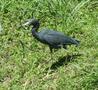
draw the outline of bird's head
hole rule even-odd
[[[21,26],[31,26],[32,25],[34,27],[39,27],[40,24],[38,19],[29,19],[25,22],[27,23],[25,23]]]

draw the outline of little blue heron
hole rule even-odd
[[[22,25],[25,26],[30,25],[28,26],[32,25],[33,26],[32,29],[32,34],[36,39],[42,43],[47,44],[49,47],[52,54],[52,50],[54,49],[58,49],[62,47],[65,49],[67,48],[67,45],[69,45],[73,44],[77,46],[79,45],[79,41],[73,38],[67,36],[60,32],[53,30],[43,30],[39,32],[38,31],[40,24],[39,20],[35,19],[30,19],[24,24]]]

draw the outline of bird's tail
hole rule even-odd
[[[75,43],[74,43],[77,47],[80,43],[80,41],[79,40],[75,40]]]
[[[77,46],[80,44],[80,41],[75,39],[76,38],[71,38],[70,42],[71,40],[71,44],[73,44]]]

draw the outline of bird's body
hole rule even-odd
[[[39,21],[37,20],[33,20],[33,22],[29,23],[33,25],[32,30],[32,35],[39,41],[43,43],[48,45],[50,49],[51,53],[52,51],[52,49],[58,49],[62,47],[65,49],[66,49],[66,46],[69,45],[73,44],[78,45],[79,43],[79,41],[74,39],[74,38],[69,37],[60,32],[59,32],[55,30],[43,30],[39,32],[38,31],[39,25]]]

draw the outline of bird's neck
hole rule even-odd
[[[32,27],[32,35],[36,38],[38,38],[38,28],[40,27]]]

